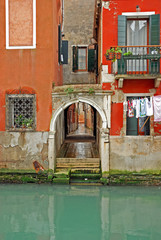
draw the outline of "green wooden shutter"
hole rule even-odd
[[[135,117],[129,118],[127,115],[127,128],[126,135],[137,136],[138,135],[137,122],[138,119],[134,116]]]
[[[65,64],[68,64],[68,41],[67,40],[63,40],[62,43],[62,48],[63,62],[61,63]]]
[[[96,76],[98,76],[98,45],[96,45],[96,57],[95,64],[96,72]]]
[[[158,15],[151,15],[149,19],[149,44],[152,45],[160,45],[160,14],[156,14]],[[151,74],[155,74],[160,72],[160,60],[156,60],[154,61],[150,61],[149,68],[150,75]],[[151,48],[150,51],[152,51],[155,49]]]
[[[94,72],[95,66],[95,50],[93,49],[88,49],[88,71],[90,72]]]
[[[62,37],[61,30],[61,26],[59,23],[58,28],[58,60],[59,64],[61,64],[61,60],[62,46]]]
[[[160,45],[160,14],[156,14],[158,15],[151,15],[149,21],[149,44],[152,45]]]
[[[131,118],[127,116],[126,127],[126,135],[137,136],[138,134],[138,119],[136,117],[136,110],[134,110],[134,117]],[[130,100],[135,99],[135,97],[128,97],[128,99],[126,99],[132,101]]]
[[[73,70],[72,68],[73,72],[76,72],[78,69],[78,47],[77,46],[73,46]]]
[[[127,38],[127,23],[126,16],[120,15],[118,17],[118,46],[126,46]]]
[[[118,46],[126,46],[127,42],[127,21],[126,16],[120,15],[118,17]],[[126,72],[126,63],[124,59],[123,58],[120,60],[118,60],[118,74],[125,74]]]

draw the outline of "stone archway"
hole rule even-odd
[[[53,93],[52,94],[52,105],[53,109],[51,121],[50,126],[49,138],[48,155],[49,165],[49,169],[55,170],[56,160],[56,147],[55,145],[56,141],[55,137],[56,133],[56,122],[58,117],[61,113],[63,111],[69,106],[75,103],[82,102],[82,103],[86,103],[90,105],[96,109],[100,116],[102,121],[102,126],[100,129],[100,152],[102,172],[108,171],[109,169],[109,130],[110,126],[111,98],[111,92],[107,91],[103,91],[99,89],[94,89],[93,93],[89,95],[89,90],[87,90],[81,87],[81,90],[77,88],[76,90],[69,94],[66,94],[64,91],[65,86],[61,87],[59,87],[55,88]]]

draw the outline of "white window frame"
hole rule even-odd
[[[152,15],[155,15],[155,11],[151,11],[149,12],[123,12],[122,15],[123,15],[130,18],[146,18]]]
[[[9,0],[5,0],[6,2],[6,49],[35,49],[36,47],[36,0],[33,0],[33,45],[31,46],[10,46],[9,43]]]

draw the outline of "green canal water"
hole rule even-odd
[[[161,240],[161,187],[99,187],[63,186],[41,185],[0,185],[0,240]]]

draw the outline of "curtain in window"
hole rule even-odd
[[[147,45],[147,20],[128,20],[127,23],[127,46],[140,46]],[[127,70],[130,71],[147,71],[147,60],[129,60],[127,64]],[[141,48],[128,48],[128,52],[129,51],[133,52],[133,55],[143,54],[147,54],[147,49],[143,47]]]
[[[86,58],[87,60],[86,52],[87,54],[86,48],[78,48],[78,69],[81,70],[86,70],[86,60],[87,62]]]

